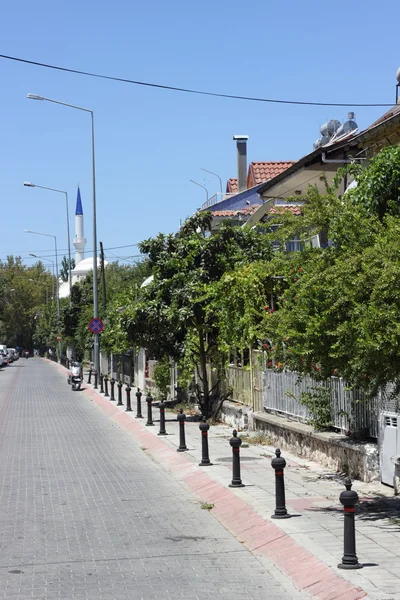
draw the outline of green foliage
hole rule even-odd
[[[218,349],[219,318],[214,310],[210,310],[210,304],[217,293],[216,287],[225,274],[255,261],[268,260],[272,253],[270,241],[258,232],[235,226],[225,221],[213,235],[208,234],[211,222],[211,213],[198,213],[186,221],[176,236],[161,234],[140,244],[140,250],[148,256],[154,280],[150,285],[143,289],[138,304],[130,310],[126,322],[128,336],[131,342],[146,348],[157,359],[169,356],[180,362],[185,372],[198,366],[198,376],[202,383],[202,391],[198,390],[198,400],[204,415],[209,416],[220,397],[218,384],[213,390],[208,379],[207,364],[213,364],[217,372],[217,380],[220,384],[222,373],[222,364],[226,359]]]
[[[61,260],[60,277],[63,282],[67,282],[69,278],[69,259],[65,256]],[[71,257],[71,269],[72,271],[75,267],[75,259]]]
[[[165,359],[158,362],[154,370],[154,380],[158,389],[163,397],[167,397],[166,396],[170,387],[171,380],[170,369],[171,365],[169,359]]]
[[[51,291],[53,282],[52,277],[41,262],[29,267],[23,265],[20,257],[9,256],[6,262],[0,262],[0,336],[3,343],[7,343],[10,347],[17,346],[33,350],[34,339],[37,323],[43,312],[47,313],[54,329],[58,328],[55,313],[55,302],[51,303]]]
[[[317,387],[313,387],[308,391],[301,394],[299,401],[302,405],[306,406],[310,412],[311,416],[309,422],[314,428],[317,431],[325,431],[331,429],[333,424],[332,421],[331,409],[332,405],[330,388],[319,386]]]
[[[400,329],[398,319],[400,304],[398,285],[400,274],[400,223],[397,211],[398,197],[397,180],[399,148],[391,148],[382,152],[365,171],[358,175],[359,187],[338,199],[332,189],[322,198],[330,207],[322,209],[314,191],[310,192],[310,203],[307,195],[303,216],[297,217],[296,231],[304,233],[314,222],[316,230],[323,225],[333,246],[323,249],[306,249],[301,253],[277,253],[270,265],[282,278],[274,286],[277,308],[273,314],[266,312],[262,328],[264,337],[274,340],[272,358],[291,369],[322,379],[335,375],[344,377],[352,384],[372,389],[391,381],[398,381],[400,374]],[[293,235],[293,225],[289,219],[280,232],[284,239]],[[391,191],[389,196],[379,182],[379,172]]]

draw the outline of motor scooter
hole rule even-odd
[[[83,375],[82,368],[79,362],[72,363],[67,376],[67,381],[72,387],[72,391],[78,391],[81,389],[81,385],[83,381]]]

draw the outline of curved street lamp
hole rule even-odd
[[[98,291],[97,268],[97,236],[96,213],[96,189],[95,166],[94,122],[94,114],[93,110],[64,102],[30,93],[26,96],[30,99],[50,102],[79,110],[89,113],[91,117],[91,131],[92,153],[92,190],[93,196],[92,200],[93,222],[93,314],[94,318],[98,318]],[[94,347],[93,349],[94,367],[99,374],[100,370],[100,344],[99,333],[94,333]]]
[[[71,290],[72,286],[71,273],[71,259],[70,236],[69,213],[68,199],[68,195],[66,191],[39,185],[31,182],[24,182],[24,187],[32,187],[39,188],[61,193],[65,195],[66,203],[66,209],[67,229],[68,251],[68,255],[69,265],[68,269],[69,283],[70,303],[71,305]]]

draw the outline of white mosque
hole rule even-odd
[[[75,248],[75,267],[71,272],[72,285],[84,279],[93,268],[93,257],[84,258],[87,241],[84,235],[84,224],[83,211],[80,190],[78,186],[75,216],[75,237],[73,241],[73,244]],[[60,281],[59,286],[59,298],[65,298],[69,296],[69,281],[63,282]],[[97,260],[98,268],[100,268],[100,259],[98,256]],[[107,261],[103,261],[105,266],[108,264]]]

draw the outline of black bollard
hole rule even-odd
[[[128,383],[125,389],[126,393],[126,407],[125,411],[128,412],[132,411],[131,404],[131,389]]]
[[[165,427],[165,404],[163,399],[159,405],[160,417],[160,427],[158,435],[167,435]]]
[[[105,391],[104,395],[105,397],[109,397],[108,388],[108,377],[106,374],[104,377],[104,385]]]
[[[123,385],[121,381],[119,381],[117,385],[118,391],[118,399],[117,406],[123,406],[122,397],[122,389]]]
[[[199,426],[201,432],[202,440],[202,459],[198,466],[211,466],[212,464],[209,457],[208,438],[208,431],[210,427],[206,420],[205,416]]]
[[[137,411],[136,418],[143,418],[143,416],[141,412],[141,401],[142,393],[140,390],[140,388],[137,388],[136,396],[137,402]]]
[[[90,366],[88,376],[88,382],[90,385],[91,381],[92,373],[92,369]]]
[[[359,564],[356,552],[355,523],[355,506],[358,502],[358,496],[355,491],[351,490],[352,484],[350,478],[346,478],[345,483],[346,491],[341,492],[339,499],[344,508],[344,553],[342,558],[342,562],[338,564],[338,568],[350,570],[351,569],[358,569],[363,567],[363,565]]]
[[[146,397],[147,407],[147,419],[146,426],[152,426],[154,425],[152,417],[152,403],[153,399],[150,393],[149,391]]]
[[[188,450],[185,439],[185,424],[186,416],[183,412],[183,409],[181,408],[177,416],[177,419],[179,423],[179,446],[177,450],[179,452],[183,452],[187,450]]]
[[[272,518],[279,519],[290,518],[291,516],[287,512],[285,501],[284,469],[286,465],[285,459],[281,457],[281,452],[279,448],[275,450],[276,457],[271,461],[271,465],[275,471],[275,497],[276,507]]]
[[[94,389],[98,389],[98,375],[97,371],[94,371]]]
[[[232,448],[232,480],[230,485],[229,483],[229,487],[246,487],[242,482],[240,475],[240,447],[242,443],[241,439],[237,437],[237,431],[233,429],[233,436],[230,440],[230,444]]]
[[[104,389],[103,384],[104,376],[100,371],[100,393],[104,393]]]
[[[111,378],[110,383],[111,390],[110,401],[115,401],[114,390],[115,382],[114,378]]]

